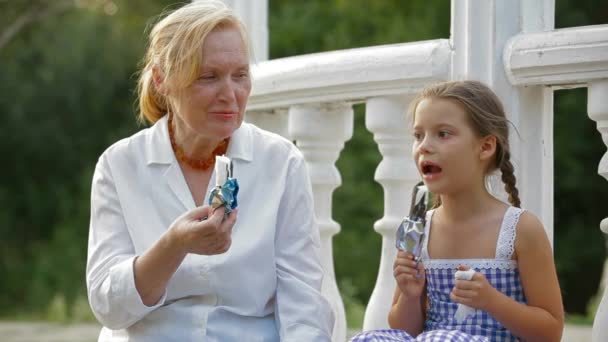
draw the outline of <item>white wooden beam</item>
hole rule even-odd
[[[599,25],[556,30],[551,32],[527,33],[515,36],[509,43],[504,53],[505,68],[510,82],[515,85],[565,85],[586,83],[590,81],[608,78],[608,25]]]

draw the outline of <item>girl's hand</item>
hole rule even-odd
[[[456,280],[455,286],[450,294],[450,298],[455,302],[486,311],[490,303],[495,296],[497,291],[488,281],[484,274],[476,271],[471,280]],[[462,265],[457,268],[462,271],[468,270],[470,268]]]
[[[231,235],[232,229],[236,221],[237,209],[233,211],[224,220],[224,207],[219,207],[215,210],[208,206],[204,206],[193,209],[176,219],[170,228],[170,232],[172,239],[183,253],[191,253],[203,255],[212,255],[225,253],[229,248],[231,244]]]
[[[399,250],[396,257],[393,268],[395,278],[398,286],[403,296],[407,299],[420,298],[423,292],[425,285],[425,270],[422,262],[416,262],[412,253],[406,252]]]

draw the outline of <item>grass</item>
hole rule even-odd
[[[75,323],[87,323],[96,322],[96,319],[90,309],[87,299],[83,296],[79,296],[71,306],[68,305],[63,295],[55,295],[45,310],[42,310],[38,312],[20,312],[7,316],[0,317],[4,320],[17,321],[42,321],[54,323],[70,324]]]

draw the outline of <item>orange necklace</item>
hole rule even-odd
[[[171,145],[176,157],[179,161],[184,163],[194,169],[199,170],[207,170],[215,164],[215,157],[219,155],[223,155],[226,153],[229,141],[229,138],[223,139],[213,151],[211,155],[206,158],[197,159],[193,158],[187,156],[184,151],[180,146],[176,144],[174,137],[174,133],[172,125],[172,117],[170,114],[168,121],[168,129],[170,141]]]

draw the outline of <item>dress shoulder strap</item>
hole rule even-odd
[[[512,258],[516,236],[516,229],[519,218],[524,210],[516,207],[509,207],[504,215],[498,238],[495,255],[495,259],[508,260]]]

